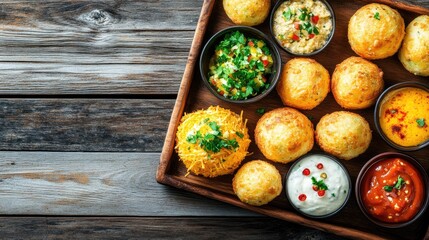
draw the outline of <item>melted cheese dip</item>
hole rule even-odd
[[[349,180],[345,171],[339,164],[328,157],[320,154],[314,154],[303,158],[293,166],[287,179],[286,188],[289,199],[295,207],[304,213],[313,216],[323,216],[333,213],[342,207],[347,199],[351,188]],[[315,189],[315,179],[319,184],[323,182],[328,189],[323,191],[321,187]]]
[[[326,5],[320,1],[314,0],[293,0],[283,2],[274,13],[272,29],[275,37],[281,45],[283,47],[289,50],[290,52],[300,54],[306,54],[311,53],[323,47],[326,43],[333,29],[332,16]]]
[[[419,88],[411,87],[406,87],[388,93],[381,103],[379,118],[381,129],[388,138],[395,143],[402,146],[417,146],[424,143],[429,140],[429,92]]]

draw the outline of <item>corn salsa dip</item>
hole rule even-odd
[[[405,222],[413,218],[419,211],[424,201],[425,192],[422,177],[417,169],[410,163],[400,158],[389,158],[380,161],[370,167],[363,178],[361,188],[361,194],[364,205],[368,213],[380,221],[391,223],[398,223]]]
[[[384,134],[393,142],[401,146],[407,147],[412,146],[417,146],[424,143],[429,140],[429,92],[417,87],[404,87],[387,94],[381,103],[379,114],[379,120],[380,126]]]
[[[209,71],[208,75],[210,84],[216,88],[219,94],[227,98],[235,100],[244,100],[256,96],[269,88],[270,84],[267,80],[273,69],[273,59],[270,50],[265,42],[259,39],[248,37],[239,31],[235,31],[225,35],[224,39],[216,46],[214,54],[209,63]]]
[[[305,214],[317,217],[322,217],[334,213],[344,206],[350,193],[351,185],[348,175],[341,165],[327,156],[320,154],[312,154],[298,160],[289,171],[286,181],[287,196],[293,206]]]
[[[316,0],[291,0],[289,1],[284,1],[277,9],[274,14],[272,30],[275,37],[282,47],[293,53],[300,54],[306,54],[311,53],[321,48],[325,45],[333,30],[333,18],[331,13],[326,5],[320,1]]]

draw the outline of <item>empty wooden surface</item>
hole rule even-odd
[[[171,239],[233,238],[251,239],[343,239],[324,232],[268,217],[184,191],[156,183],[155,175],[168,125],[185,66],[203,1],[199,0],[185,1],[129,1],[119,0],[96,1],[57,0],[37,1],[0,1],[0,235],[0,239]],[[429,8],[429,0],[414,0],[407,2]]]

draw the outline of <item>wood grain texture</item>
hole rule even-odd
[[[282,194],[268,205],[257,207],[250,206],[239,201],[232,190],[231,184],[232,176],[227,176],[210,179],[199,176],[190,175],[185,178],[186,169],[178,160],[177,154],[172,151],[175,143],[168,133],[164,147],[157,178],[160,182],[203,195],[263,214],[333,232],[348,237],[367,239],[406,239],[423,238],[427,231],[428,223],[427,213],[421,220],[401,230],[392,230],[380,229],[369,222],[360,211],[353,194],[347,205],[340,213],[333,217],[321,220],[314,220],[306,218],[296,213],[290,204]],[[206,108],[211,105],[219,105],[237,113],[244,111],[243,117],[248,119],[247,125],[250,131],[250,138],[254,140],[253,131],[260,116],[256,113],[256,109],[263,107],[268,111],[283,106],[275,90],[264,99],[256,103],[248,104],[233,104],[220,100],[211,94],[201,82],[199,69],[196,69],[192,78],[185,79],[181,86],[192,84],[189,96],[183,96],[179,94],[177,102],[182,104],[174,107],[189,112]],[[356,10],[369,1],[330,1],[336,13],[336,19],[337,25],[335,34],[331,43],[323,52],[312,57],[328,69],[332,73],[336,65],[348,57],[355,55],[348,44],[347,37],[347,28],[348,20]],[[365,117],[373,130],[373,139],[369,149],[363,154],[351,161],[344,161],[353,181],[366,161],[379,153],[394,150],[385,143],[375,131],[373,116],[373,108],[355,111]],[[386,87],[401,81],[411,81],[426,82],[427,78],[412,75],[404,69],[395,55],[395,57],[374,61],[384,72],[384,78]],[[207,30],[204,42],[215,33],[221,29],[234,25],[228,20],[220,2],[216,2],[210,21],[207,25]],[[301,111],[312,119],[314,127],[323,115],[336,111],[343,110],[335,101],[330,93],[321,105],[311,111]],[[429,13],[428,9],[421,8],[389,2],[390,4],[404,9],[400,11],[407,24],[421,13]],[[265,158],[253,142],[248,150],[253,154],[244,161]],[[409,154],[421,160],[426,158],[429,153],[427,148]],[[276,166],[283,175],[288,171],[290,164],[285,165],[276,163]],[[268,21],[257,27],[269,35]],[[171,121],[168,132],[175,132],[178,122]],[[284,63],[293,57],[282,51],[282,59]],[[174,109],[172,119],[180,120],[181,114]],[[188,66],[197,63],[190,57]],[[320,151],[319,147],[315,145],[312,152]],[[429,163],[423,162],[425,169],[429,169]],[[409,236],[406,232],[416,232],[415,236]],[[352,217],[354,221],[347,221]]]
[[[250,240],[271,239],[290,239],[337,240],[344,239],[337,236],[312,229],[308,229],[298,225],[270,218],[257,217],[243,218],[227,218],[223,217],[215,218],[175,217],[171,218],[149,217],[145,218],[103,217],[11,217],[1,217],[0,231],[2,234],[2,238],[11,239],[197,239],[246,239]]]
[[[208,199],[194,194],[158,184],[155,180],[155,173],[160,153],[91,153],[69,152],[7,152],[1,151],[0,156],[0,215],[57,215],[134,216],[257,216],[256,214],[221,202]]]
[[[0,5],[0,72],[0,94],[16,95],[31,94],[176,94],[179,86],[201,5],[199,1],[194,2],[181,0],[172,2],[164,1],[74,1],[3,1]]]
[[[161,150],[173,105],[175,100],[163,99],[110,99],[104,98],[82,99],[18,99],[0,99],[0,150],[17,150],[58,151],[115,151],[122,152],[131,151],[152,152]]]

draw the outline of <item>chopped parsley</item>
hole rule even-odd
[[[219,94],[227,98],[235,100],[242,100],[250,98],[259,94],[266,90],[271,85],[266,81],[273,70],[273,59],[270,50],[267,45],[263,40],[247,37],[239,31],[235,31],[225,35],[224,39],[216,46],[215,53],[210,62],[208,75],[210,84],[216,88]]]
[[[188,143],[197,144],[207,152],[211,152],[215,153],[220,152],[222,148],[229,149],[235,149],[239,147],[239,145],[236,139],[225,139],[222,134],[220,130],[220,126],[214,121],[209,122],[204,121],[212,130],[212,132],[202,135],[199,130],[193,135],[188,136],[187,139]],[[238,131],[236,134],[240,136]],[[245,135],[240,134],[243,136]]]
[[[307,8],[301,8],[303,9],[299,9],[300,13],[299,17],[298,18],[302,21],[306,21],[310,19],[310,14]]]
[[[398,179],[394,187],[395,188],[399,190],[401,189],[401,188],[405,183],[404,179],[400,176],[398,176]]]
[[[256,112],[257,114],[262,116],[266,111],[266,109],[264,108],[260,108],[256,109]]]
[[[378,20],[380,20],[380,16],[379,12],[377,12],[374,14],[374,18]]]
[[[283,16],[284,16],[286,20],[291,20],[292,18],[295,14],[293,13],[292,12],[289,6],[287,10],[283,12]]]
[[[315,177],[311,177],[312,183],[313,185],[318,186],[316,187],[320,190],[328,190],[328,188],[326,184],[325,184],[323,179],[322,179],[318,181],[317,181]]]
[[[240,137],[241,138],[245,137],[244,136],[244,134],[240,132],[236,131],[236,135]]]
[[[425,125],[425,119],[423,118],[420,118],[416,119],[416,121],[419,127],[424,127]]]
[[[400,176],[398,176],[398,178],[396,182],[393,186],[387,185],[382,188],[387,192],[392,192],[394,188],[395,189],[400,190],[404,184],[406,184],[404,179]]]
[[[391,192],[393,190],[393,186],[389,186],[387,185],[382,188],[387,192]]]

